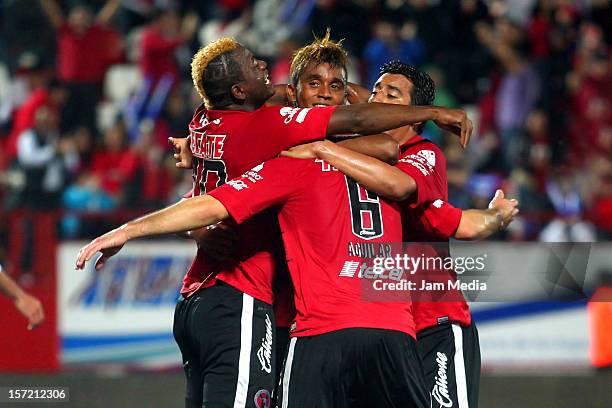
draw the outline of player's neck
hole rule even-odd
[[[399,128],[395,129],[385,132],[391,136],[400,146],[408,142],[409,140],[418,135],[412,126],[406,126]]]

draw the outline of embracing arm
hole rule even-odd
[[[208,195],[203,195],[183,200],[173,205],[131,221],[114,230],[97,238],[80,250],[76,264],[76,269],[83,269],[85,262],[92,258],[96,252],[100,251],[104,254],[96,263],[96,268],[100,269],[108,258],[118,252],[127,241],[132,239],[157,235],[175,233],[182,231],[192,230],[213,224],[229,217],[227,210],[218,200]]]
[[[343,147],[326,140],[295,147],[282,153],[283,156],[299,158],[317,158],[329,163],[333,166],[353,179],[366,189],[384,197],[395,200],[402,200],[406,198],[416,190],[416,184],[413,178],[395,167],[382,162],[374,158]]]
[[[462,211],[461,220],[453,238],[464,240],[474,240],[483,239],[507,227],[519,211],[518,207],[518,201],[514,199],[505,199],[504,194],[502,190],[497,190],[494,197],[486,210],[472,209]]]
[[[399,154],[399,145],[391,136],[384,134],[357,137],[353,139],[348,139],[338,142],[337,144],[343,147],[366,155],[380,160],[386,163],[393,165],[397,162]]]
[[[461,138],[461,146],[466,147],[472,132],[472,124],[464,111],[459,109],[452,109],[433,106],[418,106],[375,103],[367,104],[345,105],[336,108],[332,115],[327,128],[327,135],[356,134],[369,135],[378,133],[412,124],[434,120],[435,124],[453,128]]]

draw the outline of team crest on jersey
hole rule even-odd
[[[264,389],[258,391],[255,395],[254,400],[255,406],[258,408],[271,408],[271,396],[269,391]]]
[[[436,161],[436,157],[435,152],[434,152],[430,150],[421,150],[416,154],[422,157],[426,160],[430,167],[435,167]]]
[[[443,206],[444,202],[442,200],[438,199],[434,201],[433,204],[434,207],[439,209],[440,208]]]
[[[297,123],[303,123],[307,115],[311,108],[300,108],[282,107],[279,112],[281,116],[285,117],[284,123],[287,124],[291,122],[294,118]]]

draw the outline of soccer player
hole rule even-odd
[[[32,330],[41,324],[44,320],[44,311],[41,302],[36,298],[30,295],[21,288],[16,282],[3,272],[1,265],[0,267],[0,291],[6,296],[13,301],[18,311],[28,319],[28,330]]]
[[[447,187],[444,157],[438,146],[419,136],[423,123],[387,131],[400,144],[401,156],[396,166],[391,166],[328,142],[319,142],[297,147],[283,154],[288,156],[324,160],[348,175],[368,189],[384,197],[399,201],[402,209],[403,240],[447,243],[450,237],[461,239],[483,239],[509,224],[517,213],[517,200],[506,200],[499,189],[487,210],[473,210],[462,211],[447,204]],[[461,293],[452,293],[453,302],[414,302],[414,314],[418,335],[418,349],[424,364],[427,385],[432,395],[435,406],[477,407],[480,372],[480,355],[477,330],[471,318],[468,307]],[[435,91],[434,83],[428,75],[414,67],[396,61],[383,65],[369,101],[396,104],[428,105],[433,102]],[[431,279],[457,279],[453,272],[436,271],[436,277]],[[447,244],[433,250],[437,256],[444,257],[449,254]],[[442,379],[438,372],[443,368],[447,375]]]
[[[398,242],[401,238],[400,214],[396,205],[380,199],[323,161],[277,158],[260,165],[206,195],[197,196],[130,222],[96,239],[80,250],[76,265],[80,269],[99,250],[103,255],[95,262],[98,269],[129,240],[145,236],[182,231],[206,226],[230,217],[240,224],[267,208],[277,208],[290,273],[295,289],[296,317],[291,329],[292,335],[282,380],[282,393],[278,400],[282,407],[347,407],[351,406],[378,407],[429,407],[429,397],[423,381],[421,363],[417,353],[410,301],[396,302],[371,302],[362,297],[362,277],[346,273],[347,266],[363,260],[351,251],[352,245],[372,247],[375,253],[388,253],[389,242]]]
[[[329,31],[323,39],[316,39],[310,44],[299,49],[293,58],[290,72],[291,80],[285,92],[277,92],[274,98],[276,102],[287,103],[300,108],[309,108],[317,106],[324,106],[345,105],[347,97],[347,85],[346,68],[348,56],[340,44],[330,40]],[[292,295],[290,283],[286,282],[285,273],[276,273],[276,279],[274,289],[274,307],[276,322],[277,375],[279,375],[282,360],[289,336],[289,327],[293,318],[291,303]],[[339,144],[384,160],[396,162],[397,158],[397,143],[389,144],[390,138],[373,136],[342,141]],[[181,167],[192,168],[192,157],[190,151],[188,155],[176,154],[177,159],[182,163]],[[171,141],[180,154],[181,148],[186,153],[185,144],[180,139]],[[212,249],[224,254],[230,252],[220,243],[216,243]],[[284,257],[276,260],[276,267],[280,268],[285,264]],[[231,242],[230,237],[225,237],[217,233],[214,238]],[[199,254],[205,253],[210,256],[207,252],[208,248],[203,245],[203,250]],[[210,242],[212,236],[205,239]],[[272,103],[269,98],[267,104]],[[278,98],[279,93],[282,97]]]
[[[210,191],[246,171],[259,162],[275,157],[280,151],[293,145],[319,139],[332,134],[371,134],[395,127],[426,120],[436,120],[440,125],[454,126],[466,142],[471,132],[471,123],[463,111],[432,107],[391,106],[380,104],[314,108],[264,107],[264,103],[273,95],[274,89],[269,80],[265,62],[256,59],[250,51],[231,39],[224,38],[208,45],[195,54],[192,64],[192,75],[194,83],[205,103],[197,110],[190,125],[191,147],[194,157],[194,196]],[[187,382],[186,406],[245,406],[255,400],[267,401],[274,384],[273,316],[271,303],[273,299],[272,282],[277,256],[273,256],[279,247],[273,239],[281,234],[274,230],[273,213],[267,212],[240,225],[237,255],[234,261],[214,266],[199,252],[185,279],[175,314],[174,333],[182,353]],[[171,229],[175,231],[192,230],[188,223],[186,228]],[[262,231],[269,231],[265,239],[261,238]]]

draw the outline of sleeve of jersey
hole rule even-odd
[[[288,199],[296,184],[292,181],[291,166],[287,166],[288,158],[278,158],[263,163],[248,171],[240,177],[229,181],[225,184],[208,193],[222,203],[232,218],[239,224],[256,214],[270,207],[281,204]]]
[[[453,206],[445,201],[439,199],[432,202],[427,202],[422,204],[415,209],[417,213],[415,219],[415,227],[430,235],[440,239],[447,239],[453,237],[459,225],[462,215],[462,210]]]
[[[331,116],[336,108],[335,106],[307,108],[296,108],[284,106],[285,107],[267,107],[264,115],[254,115],[253,120],[256,122],[251,124],[251,128],[258,132],[264,132],[266,142],[274,145],[275,149],[279,151],[301,144],[324,139],[326,137],[327,129]]]
[[[412,177],[415,181],[417,188],[416,197],[410,201],[418,205],[444,197],[442,192],[440,192],[436,183],[437,179],[436,175],[437,169],[435,164],[437,157],[437,153],[433,150],[424,149],[415,153],[409,154],[401,158],[395,166]]]

